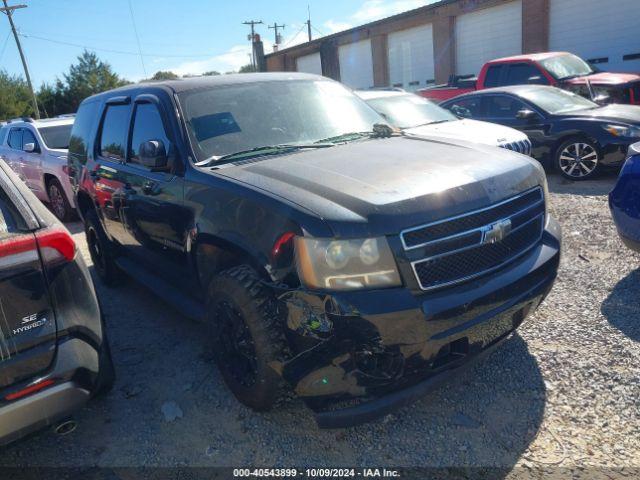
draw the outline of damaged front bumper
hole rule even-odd
[[[407,287],[373,291],[344,292],[331,294],[295,291],[281,296],[286,305],[289,340],[296,355],[276,368],[299,396],[315,411],[318,425],[325,428],[347,427],[370,421],[416,400],[450,376],[491,350],[510,335],[547,295],[556,277],[560,255],[560,227],[550,218],[540,244],[515,262],[488,276],[453,287],[423,294]]]

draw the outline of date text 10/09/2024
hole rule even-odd
[[[305,469],[285,468],[277,468],[251,469],[248,468],[244,469],[234,469],[233,474],[234,478],[250,477],[279,478],[292,478],[297,477],[320,478],[355,478],[359,477],[366,478],[400,478],[402,474],[397,470],[382,468],[361,468],[357,469],[349,468],[344,469],[338,468],[309,468]]]

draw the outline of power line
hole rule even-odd
[[[0,12],[4,13],[7,17],[9,21],[11,29],[13,33],[19,53],[23,66],[27,83],[32,95],[32,101],[34,110],[35,118],[40,120],[40,116],[36,97],[31,80],[26,60],[19,38],[12,16],[14,11],[18,9],[27,8],[27,5],[22,4],[16,5],[10,7],[7,3],[7,0],[2,0],[5,8],[0,8]]]
[[[135,36],[138,48],[138,52],[140,56],[140,59],[145,78],[148,76],[144,62],[144,59],[142,53],[140,41],[137,29],[134,15],[131,0],[128,0],[129,8]]]
[[[103,51],[103,52],[127,55],[140,56],[139,52],[120,50],[95,47],[76,43],[63,41],[31,34],[18,33],[20,37],[39,40],[62,45],[71,46],[93,51]],[[179,58],[200,58],[211,57],[211,54],[199,54],[183,55],[160,53],[143,53],[141,54],[146,57],[156,57]]]
[[[284,29],[286,25],[285,24],[279,25],[275,21],[272,27],[270,24],[268,27],[270,29],[274,29],[275,37],[274,45],[278,46],[281,42],[281,37],[278,32],[279,27],[280,28],[284,30]]]
[[[10,29],[8,33],[7,31],[7,35],[4,40],[2,50],[0,50],[0,61],[2,60],[4,53],[8,44],[8,41],[11,34],[11,30]]]
[[[306,26],[306,24],[305,22],[302,26],[292,38],[282,46],[285,48],[292,43],[303,30]]]

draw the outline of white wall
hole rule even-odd
[[[411,90],[426,86],[428,80],[434,81],[433,36],[432,25],[428,24],[413,28],[390,33],[388,37],[389,76],[391,85],[400,85],[404,88]],[[415,82],[420,82],[416,85],[409,85]]]
[[[321,57],[319,52],[299,57],[296,60],[296,71],[301,72],[322,75]]]
[[[355,89],[365,89],[374,86],[371,41],[367,39],[359,42],[339,46],[338,50],[340,69],[340,76],[341,82]]]

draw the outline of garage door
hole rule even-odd
[[[433,40],[432,24],[425,25],[388,34],[388,48],[389,76],[391,85],[411,90],[433,83],[434,78]]]
[[[587,60],[595,60],[595,64],[602,70],[640,72],[640,33],[638,22],[640,15],[640,0],[617,0],[611,3],[611,8],[607,8],[603,11],[604,4],[603,0],[550,0],[550,35],[549,40],[550,50],[558,50],[569,51]]]
[[[522,6],[521,1],[517,0],[504,5],[483,9],[456,17],[455,28],[456,54],[456,73],[461,75],[478,73],[483,64],[490,60],[498,58],[522,53]]]
[[[362,41],[340,46],[338,51],[339,55],[340,73],[341,82],[353,88],[365,89],[374,86],[371,44],[370,40]]]
[[[322,69],[320,53],[319,52],[312,54],[298,57],[296,60],[296,68],[298,72],[310,73],[320,75],[322,75]]]

